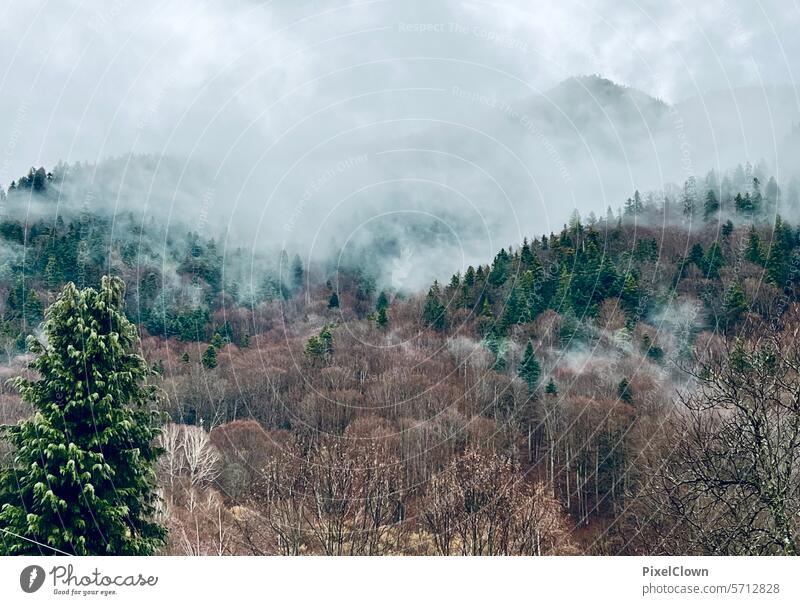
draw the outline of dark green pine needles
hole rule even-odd
[[[13,555],[71,553],[79,555],[151,555],[165,542],[166,530],[154,521],[157,499],[154,489],[154,463],[160,452],[153,444],[158,431],[158,417],[149,406],[156,393],[145,381],[149,371],[144,359],[131,351],[138,343],[137,331],[124,315],[124,284],[120,279],[103,277],[101,289],[78,289],[70,282],[47,312],[42,343],[29,336],[28,349],[38,357],[30,364],[38,377],[35,381],[20,377],[12,379],[23,400],[33,406],[35,414],[15,425],[2,427],[3,435],[13,447],[9,465],[0,470],[0,553]]]

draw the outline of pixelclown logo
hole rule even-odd
[[[43,568],[37,565],[30,565],[23,569],[20,575],[20,585],[23,591],[27,593],[34,593],[43,585],[45,578],[45,572]]]

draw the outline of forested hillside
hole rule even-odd
[[[23,372],[25,335],[38,331],[44,311],[67,282],[94,287],[108,273],[126,282],[127,314],[142,336],[142,350],[169,421],[159,439],[158,473],[170,554],[795,554],[800,504],[796,472],[800,451],[800,350],[797,345],[800,239],[794,190],[783,192],[765,170],[748,165],[658,192],[636,192],[602,216],[574,214],[559,233],[536,233],[502,248],[490,259],[416,293],[392,290],[374,258],[305,262],[296,250],[220,246],[221,240],[122,211],[104,213],[60,205],[68,168],[32,170],[2,194],[0,301],[6,377]],[[29,415],[12,386],[2,386],[2,423]]]

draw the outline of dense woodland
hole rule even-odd
[[[126,282],[126,312],[139,329],[142,350],[167,421],[158,439],[159,517],[169,530],[165,554],[225,554],[796,554],[800,529],[800,350],[795,337],[800,324],[800,232],[792,221],[798,203],[761,169],[749,165],[659,192],[637,192],[602,217],[574,215],[559,233],[537,234],[498,251],[489,264],[472,267],[419,293],[382,291],[380,267],[305,262],[291,251],[221,250],[214,239],[190,232],[180,235],[128,213],[44,212],[39,216],[13,215],[14,200],[56,201],[69,169],[33,170],[1,194],[5,211],[0,227],[0,312],[6,377],[24,372],[24,342],[65,284],[95,285],[108,273]],[[3,385],[0,423],[14,422],[30,413],[13,386]]]

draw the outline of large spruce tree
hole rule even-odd
[[[28,349],[37,356],[31,364],[36,379],[20,377],[13,380],[23,400],[34,407],[34,415],[14,425],[3,427],[3,434],[13,447],[9,465],[0,471],[0,552],[9,554],[146,555],[154,553],[164,542],[166,530],[154,520],[157,498],[155,493],[153,465],[160,451],[152,444],[158,432],[158,418],[149,405],[156,393],[145,381],[149,369],[142,357],[132,352],[139,339],[135,328],[123,314],[124,283],[116,278],[103,277],[100,291],[90,288],[79,290],[70,282],[47,312],[42,343],[29,336]]]

